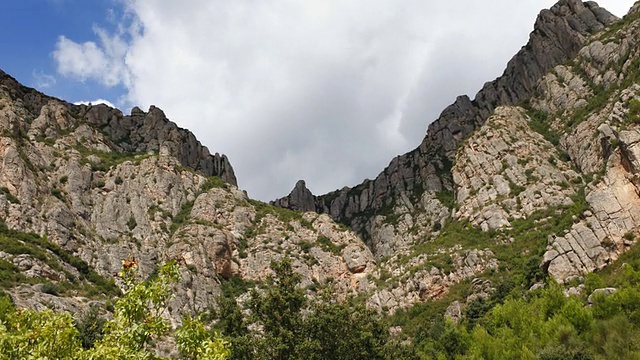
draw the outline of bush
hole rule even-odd
[[[319,235],[316,241],[324,251],[330,252],[337,255],[340,254],[346,245],[342,244],[340,245],[336,245],[327,237],[323,235]]]
[[[74,320],[74,325],[78,331],[82,346],[85,349],[89,349],[93,347],[97,341],[99,341],[104,336],[104,327],[106,323],[106,319],[99,316],[98,307],[91,307],[89,311],[83,316]]]
[[[9,189],[6,187],[0,187],[0,194],[4,194],[8,202],[9,201],[10,203],[19,204],[20,204],[20,202],[18,198],[10,193]]]
[[[132,216],[130,216],[127,222],[127,226],[130,231],[132,231],[135,227],[136,229],[137,223],[134,217]]]
[[[0,356],[4,359],[148,359],[156,358],[153,342],[170,331],[169,323],[162,316],[167,301],[174,294],[168,286],[179,278],[179,272],[177,266],[171,263],[161,267],[157,278],[147,282],[137,281],[135,276],[137,265],[136,261],[125,261],[120,275],[127,289],[125,295],[116,301],[113,318],[107,321],[98,319],[97,313],[90,312],[83,320],[74,321],[69,313],[54,313],[50,308],[40,312],[28,309],[17,310],[5,297],[0,297]],[[185,327],[177,330],[177,341],[181,350],[187,350],[183,354],[194,359],[211,359],[222,360],[227,359],[230,353],[227,343],[218,337],[212,338],[202,336],[203,326],[187,318]]]
[[[42,285],[42,292],[48,294],[52,295],[57,296],[60,294],[60,287],[56,284],[49,282],[47,282]]]
[[[53,196],[64,202],[66,201],[66,200],[61,190],[56,188],[52,188],[51,191],[50,191]]]

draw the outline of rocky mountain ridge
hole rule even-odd
[[[48,304],[56,308],[74,311],[85,310],[113,279],[125,259],[138,262],[141,276],[153,276],[159,264],[175,258],[181,266],[182,278],[171,305],[173,319],[179,319],[182,312],[200,313],[215,305],[222,284],[230,278],[241,278],[246,283],[263,279],[270,274],[270,262],[285,255],[292,258],[296,270],[303,275],[303,285],[312,290],[330,283],[337,293],[345,296],[367,287],[366,277],[375,265],[372,254],[356,235],[335,223],[326,215],[295,213],[252,200],[237,187],[234,171],[225,155],[210,154],[188,130],[178,128],[154,105],[146,112],[134,107],[129,116],[105,105],[73,105],[22,86],[7,74],[0,72],[0,221],[6,231],[0,235],[0,264],[12,280],[3,284],[19,306],[42,307]],[[87,299],[80,283],[94,289]]]
[[[91,105],[75,105],[60,101],[52,103],[53,98],[20,84],[10,76],[0,69],[0,86],[8,100],[20,102],[24,107],[16,113],[7,108],[3,115],[3,129],[16,134],[21,131],[20,122],[37,122],[30,129],[29,137],[54,139],[60,135],[60,131],[67,133],[82,125],[76,120],[81,118],[86,125],[99,129],[107,146],[118,152],[156,152],[175,157],[184,166],[208,176],[217,176],[230,183],[237,186],[237,181],[232,167],[226,156],[217,154],[211,155],[208,149],[200,143],[190,131],[181,128],[166,118],[165,114],[157,107],[151,105],[148,114],[134,106],[130,115],[124,116],[121,111],[103,104]],[[45,115],[55,118],[53,124]],[[3,108],[9,104],[4,104]]]
[[[346,187],[328,194],[315,197],[312,205],[309,197],[300,195],[304,190],[297,186],[289,196],[274,201],[274,204],[300,210],[314,208],[317,212],[330,214],[335,220],[349,225],[366,239],[377,257],[385,256],[404,246],[410,245],[414,241],[403,236],[400,231],[394,231],[396,240],[389,244],[388,236],[380,234],[389,231],[378,226],[376,221],[371,221],[372,215],[389,213],[389,208],[400,207],[407,203],[406,199],[435,221],[441,222],[449,213],[439,205],[435,194],[455,190],[449,171],[457,149],[462,140],[484,123],[497,106],[517,104],[528,99],[534,93],[536,83],[546,72],[575,56],[590,36],[618,18],[593,2],[582,3],[578,0],[561,0],[549,10],[543,10],[538,17],[528,43],[510,60],[502,76],[486,84],[478,93],[473,101],[465,95],[457,98],[428,128],[425,138],[415,150],[393,159],[387,168],[374,180],[367,180],[351,189]],[[297,203],[303,198],[306,203]]]
[[[206,312],[226,286],[241,286],[239,301],[246,301],[247,290],[271,274],[270,261],[290,256],[308,297],[315,296],[319,289],[330,288],[340,299],[357,294],[370,307],[387,314],[401,314],[416,304],[436,304],[436,311],[455,313],[478,299],[487,299],[516,279],[518,286],[537,288],[547,274],[562,283],[581,282],[586,273],[605,267],[633,245],[639,232],[640,106],[640,2],[621,21],[591,1],[563,0],[540,13],[527,45],[509,62],[503,75],[483,87],[473,100],[462,95],[431,124],[419,148],[395,158],[377,178],[321,196],[314,196],[300,180],[289,196],[274,201],[274,206],[249,199],[238,187],[234,171],[225,155],[211,155],[193,134],[169,121],[161,110],[152,106],[147,113],[135,107],[128,116],[105,105],[72,105],[23,86],[0,70],[0,222],[0,272],[8,269],[21,275],[1,284],[19,306],[50,307],[82,312],[118,285],[109,283],[125,258],[136,260],[143,277],[153,276],[157,264],[175,258],[181,266],[182,280],[170,305],[173,320],[182,312]],[[78,283],[93,287],[91,291],[79,291]]]
[[[504,280],[517,249],[531,267],[528,273],[529,281],[537,279],[535,267],[562,283],[583,279],[584,274],[601,269],[615,260],[634,243],[640,227],[638,215],[637,133],[639,65],[638,49],[640,4],[636,3],[624,19],[619,20],[592,2],[560,1],[550,9],[541,12],[527,45],[512,59],[501,77],[485,85],[473,101],[461,96],[429,127],[424,141],[416,150],[396,158],[375,180],[320,196],[313,196],[300,180],[289,196],[273,201],[275,205],[296,209],[326,212],[337,221],[350,225],[364,238],[379,262],[373,278],[386,280],[387,285],[374,290],[369,300],[370,305],[395,311],[416,303],[445,297],[449,289],[471,280],[473,293],[465,302],[495,290],[496,282]]]

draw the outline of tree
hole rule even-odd
[[[104,326],[107,321],[104,317],[101,317],[96,306],[92,306],[87,314],[81,318],[74,320],[74,324],[79,333],[80,340],[84,349],[89,349],[93,347],[98,340],[102,339],[104,332]]]
[[[209,333],[200,319],[188,316],[183,319],[183,325],[176,331],[176,342],[180,353],[188,359],[193,360],[225,360],[230,356],[231,352],[226,341],[215,333],[213,341]]]
[[[280,261],[273,262],[271,266],[274,271],[271,285],[262,294],[255,290],[249,303],[253,318],[263,331],[254,334],[253,353],[261,359],[275,359],[279,360],[292,359],[319,360],[323,359],[348,360],[406,359],[410,359],[415,357],[409,348],[391,342],[387,326],[382,320],[381,316],[373,311],[354,301],[337,302],[327,291],[314,302],[308,300],[299,286],[301,276],[293,270],[291,260],[285,259]]]
[[[217,331],[224,335],[226,340],[228,341],[232,350],[231,359],[238,360],[250,360],[254,358],[253,350],[254,342],[249,332],[248,327],[241,309],[233,295],[225,294],[217,299],[218,308],[213,311],[213,317],[219,320],[211,327],[213,332]]]
[[[349,301],[341,302],[326,297],[314,303],[311,307],[312,311],[306,318],[304,322],[304,341],[300,344],[304,351],[299,351],[307,355],[306,359],[365,360],[385,359],[389,337],[388,327],[381,320],[380,316],[374,311],[366,308],[361,304],[357,304]]]
[[[72,316],[67,313],[55,313],[50,308],[40,312],[29,309],[17,309],[11,306],[2,308],[6,312],[1,315],[2,321],[0,325],[0,359],[40,359],[47,358],[70,359],[74,358],[83,351],[78,335],[78,330],[74,327]]]
[[[137,262],[126,260],[119,275],[124,281],[125,294],[115,303],[114,318],[105,324],[105,333],[102,339],[95,344],[94,348],[89,350],[89,358],[96,359],[127,358],[132,359],[148,359],[153,352],[149,345],[150,341],[167,334],[170,325],[162,316],[165,309],[164,304],[172,295],[169,285],[179,279],[179,271],[177,265],[171,261],[159,269],[157,277],[146,282],[141,282],[136,279]]]
[[[285,258],[284,260],[271,262],[271,267],[274,271],[273,286],[269,287],[263,295],[254,290],[249,303],[254,319],[263,328],[263,336],[256,343],[256,350],[263,358],[278,359],[295,359],[296,349],[302,338],[302,316],[301,311],[307,303],[302,290],[297,286],[300,281],[300,275],[294,272],[290,258]]]
[[[102,338],[94,342],[93,346],[88,349],[83,349],[79,330],[74,325],[73,317],[67,313],[56,313],[49,309],[42,311],[27,309],[16,309],[7,297],[0,297],[0,359],[38,359],[45,358],[58,359],[103,360],[124,359],[158,359],[151,342],[169,333],[171,329],[168,322],[162,316],[165,311],[165,303],[172,295],[170,284],[180,279],[177,265],[171,262],[161,267],[156,278],[145,282],[138,281],[135,276],[137,265],[136,261],[125,261],[120,275],[125,283],[125,294],[115,302],[115,310],[113,319],[106,322]],[[177,330],[177,343],[184,356],[189,359],[200,359],[223,360],[229,358],[230,352],[228,344],[219,337],[212,338],[198,319],[185,318],[185,325]]]

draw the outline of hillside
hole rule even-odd
[[[486,84],[473,101],[462,95],[428,128],[425,138],[418,148],[394,159],[377,178],[321,196],[314,196],[299,182],[291,194],[272,203],[286,208],[312,210],[331,215],[335,220],[349,225],[363,237],[381,266],[374,276],[392,279],[389,289],[376,292],[370,300],[372,304],[392,309],[443,296],[451,285],[474,279],[478,283],[487,269],[509,268],[515,256],[540,268],[561,283],[602,268],[614,260],[631,245],[638,229],[638,197],[634,149],[638,72],[638,5],[621,21],[592,2],[562,1],[539,14],[528,43],[511,60],[502,76]],[[502,277],[514,276],[507,271]]]
[[[56,308],[73,310],[87,302],[77,298],[77,280],[83,278],[72,265],[75,260],[112,282],[124,259],[137,259],[142,276],[151,276],[160,263],[176,258],[182,266],[182,281],[173,308],[196,313],[213,306],[220,291],[221,280],[239,277],[247,281],[262,279],[268,274],[270,261],[286,254],[295,258],[296,269],[305,275],[303,285],[321,284],[330,279],[345,295],[358,287],[358,281],[372,270],[374,262],[371,253],[354,234],[335,224],[327,215],[303,214],[276,208],[250,199],[237,188],[233,169],[225,155],[212,154],[197,141],[193,134],[169,121],[160,109],[152,106],[147,113],[135,107],[129,116],[104,105],[91,106],[70,104],[22,86],[7,74],[0,73],[0,137],[1,220],[6,228],[23,233],[18,237],[6,232],[0,256],[6,268],[19,271],[23,275],[3,285],[17,304],[37,307],[52,300],[43,287],[63,296],[55,299]],[[56,253],[62,251],[74,260],[56,261]],[[21,237],[35,239],[27,244]]]
[[[177,326],[185,315],[206,314],[213,329],[227,324],[229,340],[244,355],[266,348],[247,348],[246,339],[261,339],[264,347],[271,331],[301,358],[312,347],[317,355],[338,337],[347,342],[345,319],[357,324],[349,335],[379,341],[381,358],[547,358],[609,358],[638,355],[640,296],[635,289],[640,282],[637,240],[640,230],[640,2],[621,20],[593,2],[562,0],[539,15],[527,44],[509,61],[502,76],[485,84],[473,100],[461,95],[428,128],[423,142],[414,150],[393,159],[377,178],[323,195],[313,195],[300,180],[290,194],[269,204],[250,199],[239,187],[228,157],[210,153],[192,133],[173,124],[159,108],[133,109],[129,115],[105,105],[74,105],[25,87],[0,69],[0,288],[19,307],[67,311],[82,317],[96,307],[103,316],[112,317],[114,300],[127,292],[123,277],[117,275],[124,264],[136,264],[138,278],[152,284],[162,264],[175,260],[181,279],[173,287],[165,318]],[[629,339],[623,347],[605,336],[608,330],[617,334],[626,327]],[[259,303],[270,296],[296,310],[263,307]],[[293,316],[298,330],[278,330],[281,317]],[[309,331],[329,344],[305,343]],[[386,354],[389,336],[403,345]],[[237,334],[231,324],[255,321]],[[269,323],[269,309],[278,314],[276,325]],[[525,326],[528,313],[534,314],[530,333]],[[171,348],[171,339],[159,344]]]

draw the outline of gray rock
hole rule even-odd
[[[576,287],[571,287],[567,289],[563,292],[566,297],[573,296],[578,296],[582,294],[582,293],[585,289],[586,288],[584,284],[581,284]]]
[[[456,300],[448,306],[446,310],[445,309],[444,317],[451,320],[454,324],[458,324],[459,322],[462,318],[462,311],[460,302]]]
[[[534,284],[529,288],[529,291],[534,291],[540,289],[542,289],[546,287],[546,283],[540,282],[538,282]]]
[[[596,289],[588,296],[587,301],[589,304],[593,304],[594,298],[600,296],[607,296],[617,291],[617,289],[615,288],[598,288],[600,289]]]
[[[306,188],[306,184],[304,180],[300,180],[295,184],[294,188],[288,196],[271,202],[273,205],[294,210],[305,211],[316,211],[315,199],[311,191]]]

